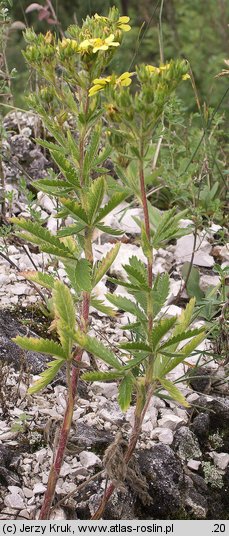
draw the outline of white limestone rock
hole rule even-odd
[[[81,463],[85,468],[89,468],[97,466],[101,466],[101,461],[99,457],[92,452],[88,451],[83,451],[79,454],[79,458]]]
[[[197,238],[193,263],[194,265],[206,267],[212,267],[214,264],[214,258],[210,254],[212,247],[210,243],[200,234]],[[192,255],[193,248],[194,244],[194,236],[191,234],[182,237],[177,240],[177,243],[175,248],[174,255],[178,263],[190,262]]]

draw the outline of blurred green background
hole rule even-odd
[[[162,24],[164,61],[178,57],[183,57],[189,60],[195,79],[201,102],[206,102],[207,106],[217,106],[228,85],[228,78],[224,77],[218,79],[214,78],[224,67],[223,60],[229,57],[228,40],[229,4],[227,0],[155,0],[52,0],[53,6],[63,31],[74,22],[79,22],[87,16],[96,13],[106,15],[110,6],[116,5],[122,15],[128,15],[131,19],[132,31],[125,34],[124,42],[115,58],[115,63],[110,67],[121,73],[126,70],[133,69],[134,65],[143,61],[152,64],[158,64],[160,60],[159,33],[160,10]],[[23,93],[28,89],[28,72],[21,53],[24,46],[22,30],[11,30],[7,48],[7,55],[10,68],[16,67],[18,73],[13,83],[15,99],[15,105],[24,106]],[[32,2],[28,0],[15,0],[11,9],[11,16],[14,21],[22,21],[28,26],[33,26],[36,31],[45,32],[49,29],[58,31],[58,27],[45,21],[38,20],[38,10],[26,14],[26,9]],[[182,85],[181,93],[182,99],[187,110],[192,111],[196,105],[191,84]],[[47,0],[40,0],[36,3],[44,6]],[[224,107],[229,105],[224,100]]]

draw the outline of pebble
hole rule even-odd
[[[192,470],[194,471],[198,471],[200,466],[201,466],[201,462],[193,459],[189,459],[191,460],[188,460],[187,467]]]
[[[4,502],[7,507],[14,508],[20,510],[24,508],[25,506],[23,499],[17,492],[5,496]]]
[[[99,457],[92,452],[88,451],[82,451],[79,455],[80,463],[84,466],[82,467],[88,468],[96,466],[101,466],[101,461]]]
[[[175,430],[185,422],[182,418],[172,413],[171,414],[163,416],[162,418],[158,420],[158,424],[160,427],[167,428],[174,431]]]
[[[33,495],[42,494],[46,491],[46,486],[45,486],[40,482],[36,484],[35,483],[33,490]]]
[[[224,470],[226,469],[229,463],[229,454],[227,453],[220,453],[212,452],[214,463],[219,469]]]

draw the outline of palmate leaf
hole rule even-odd
[[[119,346],[122,349],[127,350],[134,351],[138,350],[143,351],[149,354],[150,353],[152,353],[152,348],[143,342],[137,341],[135,342],[124,343]]]
[[[78,173],[75,168],[67,158],[66,158],[58,151],[51,150],[51,155],[53,159],[54,160],[65,177],[68,183],[69,183],[74,187],[78,187],[79,185],[79,180]]]
[[[80,259],[77,263],[75,269],[75,275],[74,279],[76,287],[79,291],[83,290],[87,292],[91,292],[91,267],[89,262],[85,259]]]
[[[159,381],[164,389],[168,392],[172,399],[186,407],[189,407],[189,405],[184,396],[178,388],[172,382],[167,379],[163,378],[158,378]]]
[[[11,218],[10,221],[25,231],[21,236],[25,239],[29,241],[38,245],[43,251],[56,256],[64,258],[74,258],[71,252],[57,237],[53,235],[46,229],[37,223],[25,220],[24,218]]]
[[[83,175],[84,183],[86,183],[87,184],[90,171],[94,166],[94,162],[98,154],[99,144],[100,144],[101,132],[101,122],[99,122],[99,123],[92,133],[90,142],[85,153],[84,159],[83,170]]]
[[[40,191],[41,191],[45,192],[56,197],[63,197],[73,190],[73,186],[69,185],[66,181],[57,179],[41,179],[39,180],[33,181],[33,186]]]
[[[63,198],[62,200],[61,198],[61,202],[68,211],[68,212],[72,217],[78,221],[82,222],[84,225],[88,224],[88,219],[87,215],[85,211],[80,204],[72,200]]]
[[[96,286],[109,269],[110,267],[113,263],[118,254],[120,248],[120,244],[118,243],[109,251],[108,252],[105,257],[102,258],[95,267],[94,269],[93,280],[93,287]]]
[[[40,379],[35,382],[28,390],[28,394],[33,394],[38,392],[42,390],[50,384],[53,379],[54,379],[61,367],[65,364],[65,360],[61,359],[57,359],[59,360],[52,361],[48,363],[47,364],[48,368],[43,372],[40,375]]]
[[[124,413],[129,408],[131,401],[134,384],[133,378],[132,374],[126,374],[119,386],[118,402],[121,409]]]
[[[152,291],[153,316],[153,317],[157,316],[157,315],[165,304],[167,298],[169,293],[169,289],[170,285],[169,280],[169,276],[166,272],[165,274],[159,275],[156,278]]]
[[[162,377],[166,375],[171,371],[178,365],[183,362],[186,358],[190,357],[192,353],[205,338],[206,334],[202,332],[192,338],[190,342],[189,342],[184,346],[177,352],[176,350],[172,351],[169,348],[169,355],[163,355],[158,352],[154,365],[154,371],[155,375]]]
[[[25,272],[21,272],[21,275],[25,277],[27,279],[34,282],[41,286],[50,290],[54,290],[55,278],[50,275],[41,272],[31,271],[23,271]]]
[[[96,227],[104,233],[114,236],[120,236],[124,234],[124,231],[118,230],[111,227],[103,224],[104,223],[98,223],[100,224],[96,224]]]
[[[72,287],[77,294],[81,291],[90,292],[91,288],[91,267],[89,262],[85,259],[81,259],[75,262],[64,262],[64,267],[67,275]]]
[[[185,331],[173,336],[162,344],[159,349],[160,353],[164,348],[167,348],[171,346],[177,345],[184,340],[194,337],[194,336],[204,332],[206,330],[203,328],[196,328],[196,329]],[[182,349],[178,350],[182,352]]]
[[[64,237],[69,236],[76,235],[82,231],[85,227],[86,224],[85,223],[81,223],[79,222],[78,224],[76,223],[68,226],[59,230],[58,229],[57,236],[60,237]]]
[[[98,340],[83,333],[77,330],[74,335],[75,340],[81,348],[91,353],[96,357],[100,359],[112,367],[118,370],[123,369],[119,362],[114,353],[106,347]]]
[[[90,305],[97,310],[105,314],[110,317],[115,317],[116,315],[116,311],[110,307],[106,305],[105,305],[103,301],[98,299],[92,295],[90,302]]]
[[[86,195],[86,205],[85,203],[88,219],[88,223],[93,224],[96,219],[97,214],[103,200],[105,192],[105,181],[103,177],[100,177],[93,181],[89,190]]]
[[[103,220],[104,217],[106,216],[115,208],[126,198],[128,194],[126,191],[122,192],[117,192],[113,194],[106,205],[100,209],[98,213],[96,218],[95,223],[98,223]]]
[[[119,309],[130,313],[134,315],[140,320],[144,322],[148,321],[143,311],[132,301],[127,298],[120,295],[115,295],[107,292],[106,296],[109,301]]]
[[[55,284],[53,294],[53,305],[55,314],[57,331],[62,345],[69,359],[72,351],[73,342],[73,338],[71,333],[74,333],[76,321],[75,312],[75,307],[72,296],[69,289],[65,284],[60,281],[56,281]]]
[[[132,256],[129,260],[129,264],[127,265],[123,265],[123,267],[127,273],[129,277],[129,281],[134,285],[140,286],[142,288],[148,289],[148,279],[147,270],[145,264],[139,259],[135,256]]]
[[[172,318],[167,318],[159,320],[160,321],[156,324],[155,324],[151,333],[151,337],[152,347],[154,351],[157,347],[162,338],[167,334],[177,321],[177,317],[170,317]]]
[[[18,346],[25,350],[37,352],[54,356],[58,358],[64,359],[66,358],[65,353],[62,347],[56,342],[52,340],[40,338],[18,336],[12,339]]]
[[[123,372],[112,371],[106,372],[92,371],[94,372],[87,372],[81,375],[81,379],[83,380],[90,381],[110,381],[118,379],[122,377],[123,376]]]

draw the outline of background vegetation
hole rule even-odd
[[[227,84],[225,77],[219,80],[214,78],[223,66],[223,60],[228,57],[228,33],[229,3],[225,0],[211,0],[207,2],[195,0],[141,0],[53,0],[53,5],[63,30],[74,21],[80,22],[88,15],[92,15],[97,12],[101,15],[107,13],[110,6],[116,5],[123,15],[131,16],[131,24],[133,31],[125,36],[125,42],[120,53],[115,56],[115,64],[110,67],[123,72],[128,69],[137,62],[159,63],[160,55],[158,35],[159,29],[160,10],[163,6],[161,19],[163,32],[163,48],[165,61],[174,58],[183,57],[189,60],[194,74],[196,84],[201,100],[212,106],[216,106],[225,91]],[[21,30],[13,30],[10,34],[7,53],[10,68],[16,67],[18,73],[14,81],[14,85],[16,104],[22,105],[23,97],[23,92],[26,86],[28,75],[21,50],[25,46]],[[26,8],[32,3],[28,0],[14,0],[11,11],[13,20],[23,21],[27,26],[33,26],[36,31],[46,32],[51,25],[44,20],[38,20],[38,11],[26,12]],[[183,101],[188,110],[193,110],[196,105],[191,86],[180,89]],[[39,0],[38,4],[45,5],[46,0]]]

